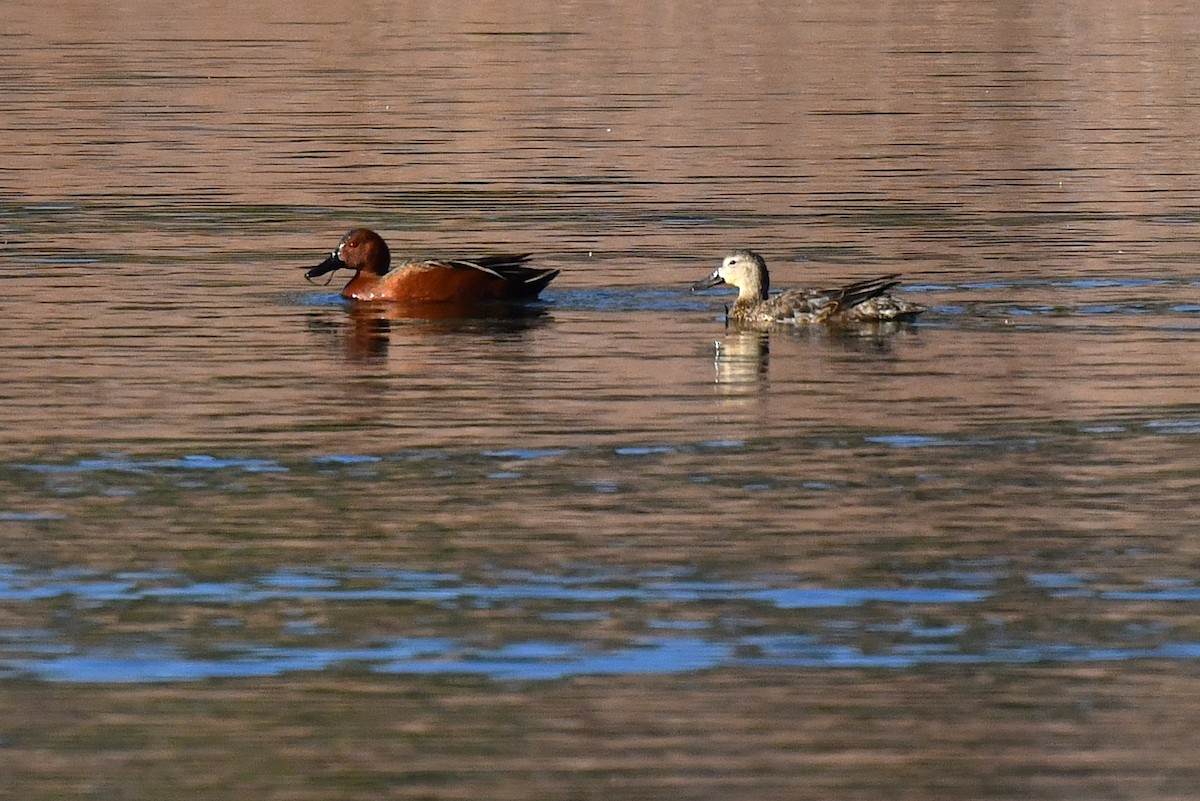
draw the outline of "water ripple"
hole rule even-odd
[[[683,570],[630,573],[602,570],[563,575],[522,572],[498,573],[496,583],[469,581],[459,575],[369,567],[347,571],[286,569],[239,581],[192,580],[167,570],[103,574],[75,567],[42,572],[4,565],[0,569],[0,601],[13,609],[76,608],[79,616],[95,609],[176,608],[193,615],[224,609],[207,632],[168,628],[151,634],[115,631],[105,641],[77,640],[72,627],[35,626],[0,629],[0,676],[71,682],[169,682],[252,677],[352,668],[387,674],[475,674],[501,680],[539,681],[582,675],[677,673],[721,668],[908,669],[926,665],[1104,661],[1140,659],[1194,660],[1200,658],[1200,642],[1168,639],[1169,629],[1131,625],[1122,640],[1096,641],[1084,632],[1061,632],[1058,641],[1042,641],[1035,632],[996,622],[981,630],[970,608],[997,600],[1004,585],[999,576],[964,575],[964,586],[955,586],[957,571],[915,577],[913,587],[843,588],[774,585],[765,582],[703,580]],[[1081,596],[1105,603],[1196,603],[1200,592],[1192,583],[1166,579],[1140,588],[1105,588],[1089,576],[1032,574],[1025,584],[1064,604]],[[401,611],[416,603],[450,616],[448,632],[366,637],[318,624],[309,616],[316,603],[327,618],[364,603],[384,603],[401,626],[414,619]],[[489,625],[488,610],[522,611],[520,617],[544,623],[548,637]],[[240,616],[278,608],[283,603],[277,634],[253,637]],[[610,625],[639,611],[642,623],[618,638]]]

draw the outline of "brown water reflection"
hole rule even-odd
[[[962,670],[905,675],[850,672],[833,675],[814,673],[590,680],[536,687],[497,686],[470,679],[382,683],[349,676],[214,687],[186,695],[145,686],[74,690],[36,685],[0,699],[5,719],[43,722],[11,729],[22,739],[35,735],[49,746],[5,766],[8,786],[42,788],[47,796],[110,795],[131,788],[183,788],[200,798],[227,797],[229,790],[291,798],[464,797],[685,798],[750,797],[774,799],[981,798],[1098,796],[1185,799],[1194,788],[1196,736],[1189,720],[1165,700],[1186,696],[1196,676],[1150,666],[1122,677],[1098,668],[1019,668],[1002,677]],[[1042,723],[1030,726],[1031,709]]]
[[[265,797],[1190,798],[1200,779],[1195,763],[1197,439],[1200,435],[1198,81],[1191,64],[1200,18],[1179,0],[1124,3],[723,4],[709,7],[554,4],[177,6],[17,3],[0,35],[0,305],[0,795],[28,798],[256,794]],[[400,254],[526,249],[561,274],[540,303],[516,314],[354,307],[300,281],[298,268],[353,224],[380,229]],[[740,245],[764,251],[780,285],[822,285],[900,271],[906,296],[932,307],[916,326],[885,335],[726,329],[720,294],[690,295],[689,283]]]
[[[430,336],[469,337],[474,348],[480,340],[495,338],[508,342],[512,336],[551,321],[547,307],[543,304],[445,304],[345,303],[338,298],[327,305],[345,306],[344,319],[331,320],[326,312],[314,313],[310,319],[310,328],[315,335],[336,343],[336,351],[350,361],[377,361],[386,359],[394,331],[396,339]]]

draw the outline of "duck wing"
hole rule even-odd
[[[541,269],[525,266],[525,262],[531,258],[531,254],[501,254],[485,256],[477,258],[463,258],[447,260],[444,264],[459,269],[468,269],[482,271],[503,280],[509,284],[515,298],[535,298],[561,271],[557,269]]]
[[[759,310],[762,316],[780,321],[808,323],[818,323],[845,315],[859,305],[880,297],[899,284],[898,273],[865,280],[830,289],[797,289],[787,290],[764,301]]]
[[[893,274],[852,283],[836,289],[824,290],[818,293],[826,298],[826,302],[822,305],[822,309],[832,306],[827,313],[834,314],[844,312],[861,303],[884,294],[889,290],[899,285],[899,274]]]

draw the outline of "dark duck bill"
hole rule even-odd
[[[305,273],[305,278],[310,281],[315,278],[334,272],[340,269],[347,268],[347,264],[339,258],[338,251],[335,250],[320,264],[309,269]]]

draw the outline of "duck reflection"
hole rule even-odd
[[[386,357],[393,334],[402,332],[406,335],[439,335],[465,333],[480,336],[507,335],[524,332],[547,322],[550,318],[545,307],[525,304],[494,303],[480,304],[436,304],[356,303],[347,307],[345,320],[331,320],[326,313],[309,315],[308,330],[328,339],[338,347],[346,358],[352,361],[375,361]]]
[[[714,342],[714,362],[717,384],[729,389],[754,387],[764,382],[769,373],[771,336],[781,337],[786,341],[810,343],[819,348],[833,349],[883,357],[892,357],[894,344],[899,340],[917,336],[917,327],[907,323],[887,322],[849,326],[786,326],[763,327],[729,325],[724,337]]]
[[[814,342],[844,351],[864,353],[890,353],[897,341],[916,336],[920,331],[914,323],[906,321],[887,321],[831,326],[778,326],[772,329],[775,334],[796,341]]]
[[[770,351],[770,334],[766,331],[750,329],[727,329],[725,336],[714,343],[715,357],[716,384],[731,388],[751,388],[760,384],[768,375]]]

